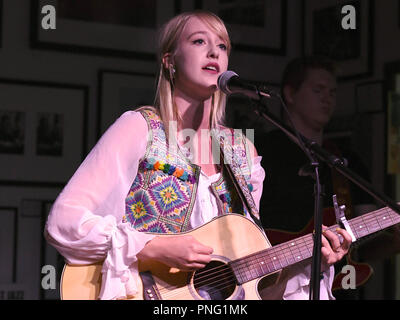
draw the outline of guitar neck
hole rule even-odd
[[[312,257],[314,243],[312,234],[308,234],[299,238],[275,246],[233,261],[230,264],[239,284],[241,284],[274,272]],[[348,221],[353,233],[357,240],[387,228],[396,224],[400,223],[400,216],[391,209],[386,207],[381,209],[377,210],[355,218]],[[336,232],[338,225],[334,225],[327,228],[341,238],[341,235]]]

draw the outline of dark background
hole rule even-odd
[[[58,299],[58,290],[41,290],[42,266],[49,264],[55,266],[59,280],[63,260],[44,242],[42,231],[51,204],[101,134],[122,112],[144,104],[152,104],[158,64],[155,59],[155,36],[157,28],[176,13],[198,7],[216,11],[228,24],[234,46],[230,62],[230,69],[235,70],[243,79],[268,83],[274,89],[279,88],[282,70],[288,61],[302,54],[324,53],[338,59],[342,68],[338,86],[338,105],[327,133],[341,143],[352,146],[362,157],[371,174],[371,181],[377,189],[398,200],[400,196],[399,173],[388,173],[387,160],[387,127],[389,104],[388,93],[400,89],[400,0],[323,1],[315,0],[281,0],[228,1],[170,0],[136,1],[54,0],[50,1],[0,0],[0,299]],[[399,257],[394,256],[374,263],[375,276],[365,287],[362,299],[400,299]],[[271,130],[273,126],[261,122],[249,112],[247,99],[231,99],[228,118],[234,127],[251,128],[264,132]],[[357,30],[344,31],[340,27],[340,7],[349,3],[357,7]],[[56,30],[44,30],[41,26],[42,18],[41,9],[46,3],[56,7]],[[270,109],[278,115],[279,110],[273,102]]]

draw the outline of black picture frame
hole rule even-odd
[[[396,176],[393,171],[392,164],[395,157],[391,156],[393,153],[392,147],[398,145],[398,143],[394,142],[396,135],[399,136],[395,131],[391,130],[393,125],[392,121],[391,116],[393,105],[393,100],[395,92],[399,95],[396,89],[397,89],[399,84],[400,64],[400,59],[395,61],[387,62],[384,66],[384,104],[386,107],[386,136],[385,151],[386,159],[385,174],[386,172],[385,181],[385,193],[394,199],[396,196],[397,181]]]
[[[215,13],[222,18],[227,26],[231,37],[232,44],[234,51],[238,51],[281,56],[285,56],[287,48],[287,0],[269,0],[248,2],[240,1],[231,1],[223,3],[211,0],[195,0],[195,8],[208,10]],[[264,10],[264,15],[262,15],[262,10],[256,10],[260,8]],[[251,10],[253,5],[253,13]]]
[[[122,8],[113,15],[107,11],[99,12],[103,7],[103,1],[90,9],[82,10],[75,6],[86,6],[88,1],[83,2],[64,0],[32,0],[31,9],[31,30],[30,39],[32,49],[54,50],[75,53],[126,58],[131,58],[143,60],[156,60],[156,50],[157,32],[160,26],[180,11],[181,6],[179,0],[153,0],[156,4],[155,8],[149,7],[148,1],[140,1],[124,2],[124,5],[130,6],[129,10],[119,6],[109,7],[115,9]],[[41,26],[41,8],[45,5],[53,5],[56,10],[57,16],[56,30],[44,30]],[[143,24],[148,24],[145,14],[152,18],[154,25],[137,26],[127,25],[126,20],[133,21],[141,20]],[[139,10],[134,10],[135,6],[142,11],[133,18],[129,19],[123,15],[133,14]],[[85,12],[89,13],[86,17]]]
[[[3,34],[4,30],[3,15],[3,0],[0,0],[0,48],[4,47],[3,46]]]
[[[2,94],[0,96],[0,120],[8,125],[1,125],[0,131],[8,131],[6,134],[0,133],[0,185],[19,186],[52,186],[56,187],[64,185],[79,165],[86,155],[87,145],[88,99],[89,86],[81,85],[0,78],[0,86]],[[55,133],[59,133],[58,137]]]
[[[54,268],[56,278],[55,281],[55,289],[50,288],[46,289],[39,285],[39,292],[38,296],[40,300],[60,300],[60,291],[59,291],[61,275],[65,262],[65,260],[56,249],[47,242],[44,236],[41,236],[39,245],[40,249],[39,268],[40,271],[44,266],[49,266]],[[36,225],[40,225],[40,231],[43,233],[48,216],[55,199],[30,197],[28,198],[22,198],[20,201],[21,218],[41,221]]]
[[[16,284],[16,270],[18,246],[18,208],[10,206],[0,206],[0,229],[4,228],[3,231],[5,232],[0,232],[0,248],[4,246],[0,251],[1,261],[2,261],[0,269],[1,280],[0,283],[3,284]],[[6,215],[10,216],[5,219]],[[12,243],[9,243],[11,239]],[[5,279],[4,277],[8,278],[10,279]],[[7,269],[7,265],[9,266]],[[9,269],[11,270],[4,270]]]
[[[65,260],[60,256],[56,259],[58,252],[46,242],[43,232],[50,206],[48,204],[53,203],[62,190],[62,187],[34,186],[10,186],[0,185],[0,215],[1,213],[1,208],[11,209],[15,211],[16,221],[14,227],[7,231],[14,240],[14,244],[10,243],[7,245],[15,251],[14,258],[13,283],[8,283],[0,284],[0,299],[26,299],[30,300],[47,299],[56,299],[59,295],[59,287],[45,290],[42,286],[42,280],[45,275],[41,273],[43,266],[47,264],[53,265],[56,269],[56,280],[58,285],[61,275],[60,266]]]
[[[302,0],[303,34],[303,55],[322,55],[327,56],[336,61],[339,69],[338,80],[343,81],[365,78],[373,75],[374,47],[374,36],[375,2],[370,0],[327,0],[323,1],[317,0]],[[344,30],[341,26],[341,20],[343,16],[340,9],[347,4],[354,5],[356,9],[356,13],[357,25],[356,30]],[[317,23],[319,28],[314,28]],[[323,23],[318,24],[319,21],[323,21]]]
[[[149,105],[153,105],[156,88],[156,75],[151,73],[134,72],[102,69],[98,71],[98,106],[97,137],[99,138],[117,118],[125,112],[130,110],[134,110],[140,106]]]

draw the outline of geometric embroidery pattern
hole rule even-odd
[[[189,224],[190,216],[195,198],[195,192],[197,188],[197,178],[199,167],[191,164],[180,151],[169,148],[166,138],[163,124],[158,115],[151,111],[145,110],[142,113],[148,124],[149,131],[151,138],[151,142],[146,152],[145,157],[139,165],[138,172],[136,177],[126,198],[126,211],[122,221],[130,223],[132,227],[139,231],[153,232],[158,233],[175,233],[185,231]]]
[[[171,150],[166,139],[163,123],[157,114],[146,109],[142,113],[148,124],[151,142],[146,152],[145,157],[139,166],[137,175],[125,200],[126,206],[123,222],[129,222],[134,229],[142,232],[165,233],[177,233],[187,230],[196,195],[198,178],[200,167],[193,164],[178,150]],[[213,184],[212,192],[216,195],[222,206],[220,214],[230,213],[236,202],[235,192],[231,193],[231,186],[227,186],[225,179],[220,179],[217,183]],[[235,173],[239,173],[240,169],[244,169],[241,184],[245,185],[249,179],[248,162],[246,158],[246,153],[242,144],[237,148],[233,148],[234,154],[234,163],[240,167],[234,166]],[[241,209],[238,213],[244,209],[243,204],[239,201]]]
[[[157,174],[157,178],[155,182],[149,186],[149,196],[153,202],[156,209],[160,215],[167,219],[170,218],[174,220],[182,221],[182,217],[180,215],[181,209],[185,207],[189,200],[189,196],[186,192],[186,187],[180,184],[177,178],[173,176],[167,175],[163,177]]]
[[[183,183],[174,176],[170,176],[160,172],[153,172],[152,177],[153,183],[150,183],[148,190],[138,190],[135,192],[130,191],[126,199],[126,213],[124,217],[124,222],[129,222],[133,227],[139,231],[162,233],[180,232],[186,216],[188,203],[190,199],[187,193],[187,187],[182,185]]]

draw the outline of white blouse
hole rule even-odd
[[[69,264],[90,264],[104,260],[102,271],[102,286],[99,299],[115,299],[137,294],[138,269],[136,256],[155,235],[139,232],[132,228],[129,223],[121,223],[125,212],[125,198],[137,174],[139,162],[145,154],[148,130],[147,123],[139,112],[129,111],[121,116],[105,133],[88,155],[55,201],[45,226],[45,237],[64,257]],[[210,190],[210,185],[218,179],[220,174],[216,174],[208,177],[203,172],[200,176],[196,198],[190,221],[191,228],[198,227],[218,215],[217,203],[214,195]],[[268,292],[268,297],[280,299],[308,299],[308,292],[310,269],[309,265],[290,267],[272,294]],[[265,173],[260,164],[262,157],[254,157],[250,182],[253,186],[252,194],[257,206],[259,205]],[[333,266],[325,275],[321,285],[321,299],[333,299],[330,289],[333,279]]]

